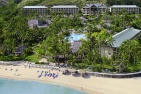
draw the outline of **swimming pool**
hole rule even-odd
[[[20,80],[16,80],[8,79],[0,78],[0,94],[86,94],[86,93],[70,88],[58,85],[50,84],[43,83],[39,82],[31,81]]]
[[[71,42],[76,41],[82,39],[86,39],[86,38],[85,34],[70,34],[70,36],[68,38]]]

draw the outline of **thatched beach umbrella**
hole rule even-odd
[[[62,74],[66,75],[70,75],[72,73],[66,68],[60,68],[60,69],[63,73]]]

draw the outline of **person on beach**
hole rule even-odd
[[[83,91],[83,87],[81,87],[82,92]]]
[[[26,69],[26,64],[24,65],[25,67]]]
[[[44,72],[43,70],[41,73],[41,76]]]
[[[14,70],[17,72],[18,70],[19,69]]]
[[[30,69],[30,65],[29,63],[29,67]]]
[[[45,70],[45,74],[44,77],[46,77],[47,73]]]

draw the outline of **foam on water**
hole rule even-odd
[[[58,85],[49,84],[38,82],[32,81],[28,81],[16,80],[8,79],[0,78],[0,94],[86,94],[86,93],[70,88]]]

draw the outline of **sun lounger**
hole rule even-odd
[[[39,75],[38,78],[39,78],[43,75]]]
[[[46,71],[44,76],[45,78],[48,74],[48,71],[47,73]]]
[[[49,73],[49,77],[53,76],[52,75],[52,73]]]

